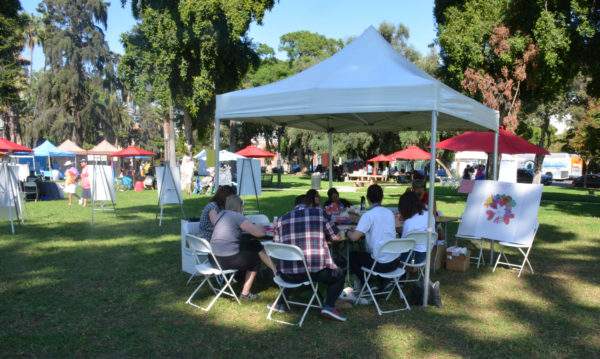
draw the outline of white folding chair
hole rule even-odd
[[[270,223],[269,219],[266,215],[262,214],[256,214],[254,215],[245,215],[246,219],[248,219],[252,224],[257,225],[266,225]]]
[[[533,274],[533,269],[528,258],[537,231],[539,227],[539,222],[536,222],[533,229],[527,233],[524,233],[523,237],[517,241],[513,242],[499,242],[500,248],[500,254],[499,252],[493,271],[494,273],[498,264],[509,266],[510,269],[519,270],[518,278],[520,276],[526,264],[529,268],[529,271]],[[524,257],[523,261],[520,265],[511,263],[508,259],[504,252],[504,247],[516,248]],[[504,258],[504,262],[500,261],[501,257]]]
[[[485,260],[483,254],[483,250],[485,239],[481,237],[473,236],[462,234],[457,233],[455,237],[457,242],[459,238],[468,240],[475,246],[478,251],[476,256],[471,256],[470,259],[472,261],[477,261],[477,269],[481,265],[485,265]]]
[[[361,298],[366,297],[365,290],[369,291],[369,295],[373,301],[380,316],[383,314],[406,310],[410,310],[410,306],[403,292],[399,282],[399,278],[406,273],[404,268],[399,267],[390,272],[382,273],[375,271],[376,262],[375,260],[371,268],[362,267],[364,278],[364,283],[354,304],[358,304]],[[415,245],[415,241],[410,239],[406,239],[396,239],[388,241],[382,246],[377,254],[376,258],[385,253],[399,254],[412,251]],[[393,292],[397,287],[400,297],[405,302],[405,307],[401,308],[384,311],[382,311],[376,299],[376,296],[381,295],[387,295],[386,302],[390,298]],[[369,283],[370,276],[377,276],[388,279],[393,279],[394,285],[391,289],[374,293],[372,288]]]
[[[222,270],[216,257],[214,255],[210,243],[206,240],[193,235],[188,234],[186,237],[193,252],[195,257],[204,254],[212,256],[213,259],[216,265],[216,269],[209,261],[203,262],[198,260],[198,264],[195,265],[196,273],[194,273],[205,277],[187,300],[186,303],[205,311],[209,311],[218,298],[223,294],[231,296],[235,298],[239,305],[242,305],[231,285],[234,276],[237,270],[232,269],[226,270]],[[209,307],[203,308],[191,302],[195,295],[206,282],[208,284],[215,294],[215,296],[208,306]],[[220,289],[213,285],[210,278],[220,278],[222,279],[222,285]]]
[[[413,268],[417,270],[418,274],[416,279],[409,280],[409,279],[399,281],[405,283],[412,282],[416,282],[420,280],[424,275],[424,270],[426,263],[425,259],[422,263],[416,263],[415,264],[413,260],[405,262],[401,262],[403,269],[409,268]],[[411,240],[415,242],[415,246],[420,245],[427,245],[429,237],[429,232],[425,231],[419,231],[415,232],[407,233],[407,236],[402,238],[402,240]],[[431,243],[429,247],[432,248],[433,243],[437,243],[437,232],[431,232]]]
[[[268,255],[271,267],[274,267],[271,258],[286,261],[302,261],[308,280],[301,283],[292,283],[285,281],[279,276],[275,275],[273,279],[280,289],[279,293],[272,305],[267,316],[267,320],[274,320],[280,323],[291,325],[297,325],[301,327],[310,308],[315,308],[322,309],[322,304],[318,294],[318,283],[313,282],[302,250],[298,247],[293,245],[269,242],[263,243],[266,254]],[[273,309],[282,297],[286,306],[290,310],[290,304],[306,307],[302,316],[298,323],[293,323],[272,319]],[[309,286],[312,290],[312,295],[308,303],[297,302],[288,300],[284,294],[284,290],[301,287],[302,286]],[[312,305],[315,298],[319,305]]]

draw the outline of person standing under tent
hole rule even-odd
[[[82,167],[81,174],[82,195],[82,199],[79,200],[83,202],[83,207],[86,207],[88,199],[91,199],[91,185],[89,177],[89,169],[87,166],[87,161],[85,158],[80,161]]]
[[[69,205],[72,205],[72,195],[78,198],[80,204],[82,203],[82,199],[80,197],[76,192],[77,186],[77,178],[79,177],[79,173],[75,166],[74,166],[72,161],[69,160],[64,163],[67,168],[65,172],[66,181],[65,182],[65,191],[68,195]]]
[[[182,162],[180,172],[181,170],[181,182],[182,192],[183,190],[187,191],[188,195],[192,195],[191,185],[194,172],[194,165],[189,156],[184,156]]]

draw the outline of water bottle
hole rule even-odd
[[[361,203],[360,207],[361,211],[362,211],[366,210],[366,206],[365,197],[363,196],[361,196]]]

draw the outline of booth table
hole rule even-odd
[[[347,174],[348,180],[351,182],[357,181],[360,182],[373,182],[371,183],[383,182],[387,180],[387,176],[385,175],[353,174]]]

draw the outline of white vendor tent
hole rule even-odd
[[[435,173],[436,129],[471,130],[491,130],[497,133],[499,124],[498,113],[448,87],[432,77],[406,59],[389,44],[373,27],[369,27],[362,35],[336,54],[320,63],[292,77],[267,85],[218,95],[216,101],[216,150],[219,151],[219,122],[226,120],[234,120],[314,130],[328,133],[330,154],[332,145],[332,132],[362,132],[431,130],[432,135],[430,173]],[[434,192],[434,176],[430,177],[429,208],[433,208]],[[428,231],[433,232],[436,225],[431,211]],[[429,279],[429,249],[427,253],[425,284]],[[424,305],[427,303],[427,285],[425,291]],[[330,187],[332,176],[330,167]]]

